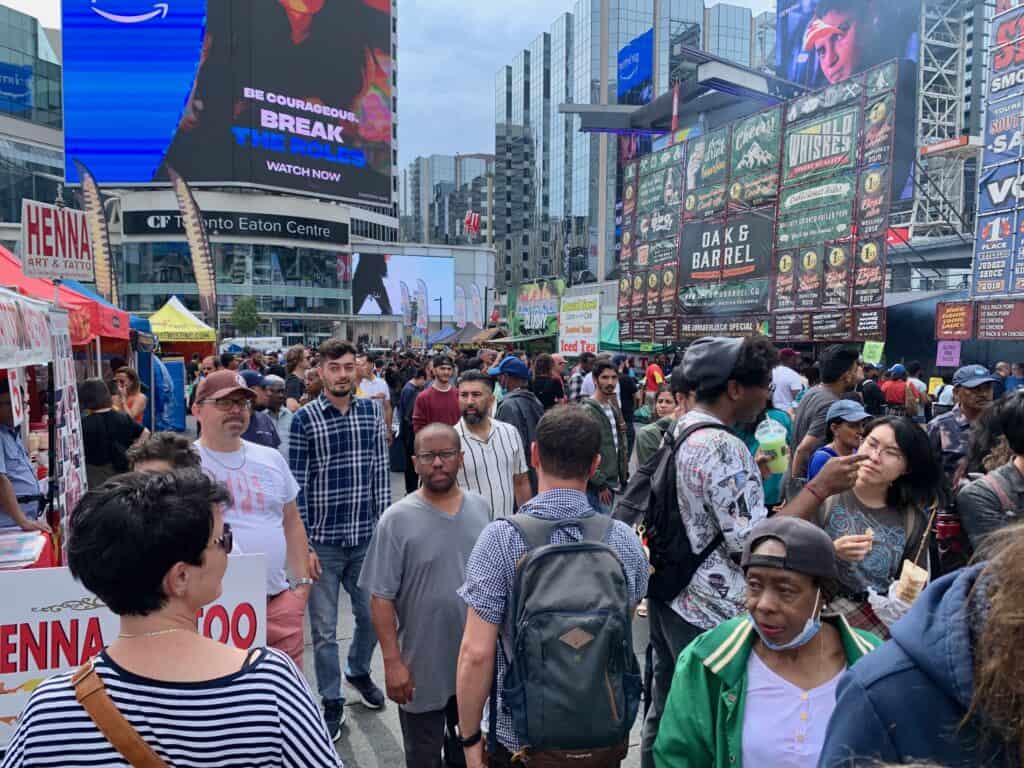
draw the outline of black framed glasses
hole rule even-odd
[[[233,548],[233,533],[228,522],[223,523],[222,536],[214,538],[214,544],[221,548],[225,553],[230,554]]]
[[[443,462],[449,462],[458,457],[461,452],[459,449],[448,449],[448,450],[429,452],[421,452],[416,454],[417,460],[424,464],[432,464],[437,458],[441,458]]]

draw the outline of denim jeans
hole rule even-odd
[[[315,670],[319,691],[323,699],[345,701],[341,681],[340,659],[337,635],[339,593],[342,586],[350,596],[355,624],[353,637],[348,652],[346,674],[352,678],[370,674],[370,663],[377,640],[372,624],[368,595],[358,587],[358,579],[369,544],[367,541],[352,548],[313,542],[313,547],[320,561],[322,573],[310,590],[309,612],[314,650]]]

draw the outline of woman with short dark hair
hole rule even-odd
[[[175,432],[158,432],[135,444],[126,454],[132,470],[142,472],[170,472],[178,469],[201,468],[201,459],[191,440],[185,436]]]
[[[75,510],[70,525],[68,564],[73,575],[120,617],[120,634],[78,673],[88,685],[100,684],[130,726],[168,767],[183,768],[214,765],[225,768],[259,765],[305,768],[336,768],[341,765],[305,680],[288,656],[274,649],[256,648],[247,652],[199,635],[196,614],[220,596],[233,536],[222,518],[222,506],[230,500],[226,489],[198,470],[181,470],[170,474],[125,474],[88,493]],[[54,676],[35,689],[22,714],[2,766],[61,767],[126,764],[78,701],[70,671]]]
[[[565,402],[565,393],[563,381],[554,372],[554,359],[552,355],[543,352],[535,358],[533,369],[533,380],[530,385],[530,389],[538,398],[546,411],[557,405]]]
[[[129,471],[129,464],[126,453],[131,446],[148,435],[148,431],[126,414],[113,409],[112,397],[107,383],[99,379],[89,379],[79,384],[79,402],[82,412],[82,432],[88,483],[91,488],[97,487],[114,475]]]

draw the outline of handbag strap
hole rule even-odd
[[[80,666],[72,678],[76,699],[81,704],[97,727],[115,749],[135,768],[169,768],[168,764],[149,746],[119,710],[109,695],[102,680],[94,669],[94,658]]]

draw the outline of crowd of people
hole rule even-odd
[[[640,761],[645,768],[870,766],[922,762],[941,766],[1020,765],[1024,746],[1024,695],[1019,676],[1024,586],[1024,530],[1014,526],[1024,507],[1024,393],[1020,367],[964,365],[931,397],[916,363],[872,367],[853,346],[828,346],[812,361],[760,338],[703,338],[670,356],[524,354],[513,351],[372,354],[337,339],[264,357],[260,352],[196,359],[189,405],[200,437],[146,432],[134,419],[131,375],[118,371],[121,406],[99,380],[81,384],[90,490],[69,521],[68,563],[74,575],[121,617],[121,633],[90,665],[40,684],[25,709],[1,766],[170,765],[338,766],[347,695],[374,711],[397,704],[407,766],[610,767],[626,759],[632,725],[642,717]],[[215,599],[231,552],[264,555],[268,646],[245,654],[196,633],[195,612]],[[117,739],[101,730],[82,690],[105,690],[120,717]],[[338,623],[341,589],[349,596],[354,626],[343,668]],[[309,619],[318,702],[302,674],[305,619]],[[633,648],[635,614],[646,616],[649,646]],[[405,497],[393,500],[391,472],[404,473]],[[370,665],[379,643],[385,679],[374,681]],[[125,749],[160,762],[133,763]]]

